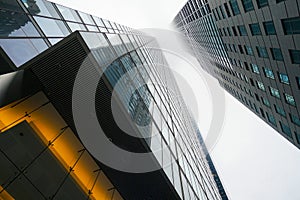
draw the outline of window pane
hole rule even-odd
[[[265,87],[263,83],[259,81],[257,81],[257,84],[258,88],[264,91],[265,91]]]
[[[77,22],[81,22],[81,21],[75,10],[59,5],[57,5],[57,7],[61,13],[65,20],[75,21]]]
[[[277,48],[271,48],[271,51],[273,59],[279,61],[283,61],[283,57],[282,54],[281,49]]]
[[[275,78],[272,70],[267,68],[264,68],[265,76],[269,78],[274,79]]]
[[[250,28],[252,35],[261,35],[261,31],[258,23],[254,23],[256,24],[252,24],[248,25],[250,26]]]
[[[292,134],[290,128],[286,125],[280,122],[281,130],[282,128],[283,134],[284,132],[287,136],[292,138]]]
[[[51,19],[35,16],[34,17],[34,18],[37,22],[46,36],[51,37],[60,37],[65,36],[69,34],[69,32],[62,21],[58,20]]]
[[[247,55],[252,55],[253,56],[254,55],[252,47],[248,46],[245,46],[245,48]]]
[[[239,34],[242,36],[247,36],[247,32],[245,26],[244,25],[240,25],[239,27],[238,25]]]
[[[264,47],[257,47],[256,46],[259,57],[266,58],[268,58],[269,57],[267,51],[268,50]]]
[[[72,32],[74,32],[78,30],[78,31],[83,30],[85,31],[86,29],[84,25],[82,24],[70,22],[67,22],[67,23],[70,28]]]
[[[260,74],[259,69],[259,68],[256,64],[252,64],[251,62],[252,71],[255,73]]]
[[[35,3],[33,4],[28,4],[28,6],[27,8],[32,15],[40,15],[49,17],[60,18],[57,12],[51,3],[47,1],[41,0],[35,0]]]
[[[289,79],[287,75],[285,74],[279,73],[279,77],[281,82],[287,84],[289,84]]]
[[[279,90],[276,89],[272,87],[270,87],[270,91],[271,95],[277,98],[280,98],[280,95]]]
[[[258,9],[259,8],[269,5],[268,4],[268,0],[257,0]]]
[[[299,126],[300,126],[300,118],[294,115],[290,114],[291,121],[295,124]]]
[[[300,64],[300,50],[289,50],[290,56],[293,64]]]
[[[78,12],[84,23],[94,25],[95,23],[93,21],[91,16],[85,13],[78,11]]]
[[[273,21],[268,21],[270,22],[265,22],[263,23],[266,35],[276,35],[276,31],[274,26]]]
[[[276,121],[273,115],[266,113],[267,115],[268,121],[272,124],[276,126],[277,126]]]
[[[300,34],[300,17],[296,17],[294,18],[284,19],[282,20],[282,24],[285,34]]]
[[[240,12],[237,1],[235,0],[230,0],[230,2],[229,2],[234,15],[236,15],[240,14]]]
[[[247,12],[253,10],[254,10],[254,6],[253,5],[252,0],[242,0],[242,2],[245,12]]]
[[[296,106],[296,104],[295,100],[293,96],[285,93],[284,96],[285,94],[285,99],[287,103],[291,105]]]
[[[284,109],[276,105],[275,106],[276,112],[281,115],[285,117],[286,117],[286,113],[285,113]]]

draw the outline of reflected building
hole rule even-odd
[[[161,51],[157,49],[158,45],[155,39],[143,33],[107,20],[43,0],[0,0],[1,48],[0,55],[0,162],[3,169],[0,173],[0,199],[131,199],[182,199],[186,200],[202,199],[221,199],[217,185],[197,136],[198,130],[193,124],[173,76]],[[93,85],[78,81],[77,76],[82,68],[85,72],[83,80],[93,80],[99,76],[94,99],[96,117],[110,143],[128,152],[149,153],[151,160],[160,169],[144,173],[130,173],[119,170],[96,159],[84,145],[74,121],[74,110],[73,91],[75,82],[81,87],[84,95]],[[135,137],[119,127],[115,118],[113,109],[116,109],[119,122],[128,126],[129,131],[140,137]],[[119,157],[118,162],[122,165],[134,168],[138,163]],[[87,101],[83,95],[79,100],[84,103]],[[88,116],[87,122],[94,120]],[[108,155],[110,152],[101,152]]]
[[[300,112],[299,108],[300,102],[300,47],[299,32],[300,22],[298,1],[290,0],[230,0],[222,1],[189,0],[180,11],[173,21],[174,24],[178,30],[186,35],[189,44],[202,67],[206,71],[217,79],[222,87],[254,113],[268,124],[290,142],[300,149]]]

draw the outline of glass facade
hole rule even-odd
[[[267,99],[271,102],[276,101],[281,101],[282,107],[287,116],[292,113],[299,118],[300,111],[296,103],[300,101],[300,88],[299,83],[300,71],[299,67],[300,61],[300,42],[299,35],[300,19],[299,15],[300,11],[297,1],[277,1],[272,2],[269,0],[228,0],[224,2],[214,0],[205,2],[212,12],[207,14],[212,16],[213,22],[207,23],[204,16],[193,18],[193,13],[186,9],[193,1],[189,0],[173,20],[175,27],[181,32],[186,35],[190,46],[197,47],[192,49],[198,60],[203,60],[200,65],[219,81],[220,85],[249,109],[270,125],[282,135],[286,135],[277,122],[284,122],[291,130],[292,137],[288,140],[300,149],[300,146],[296,138],[295,134],[300,132],[299,127],[294,125],[293,121],[282,121],[282,115],[279,116],[277,111],[274,106],[268,106],[265,101],[261,101],[262,98]],[[211,31],[201,32],[208,25],[215,26],[219,33],[218,38],[225,47],[225,51],[221,48],[214,49],[208,45],[211,44],[210,38],[215,34]],[[232,15],[227,15],[225,19],[218,12],[219,8],[224,6],[229,3],[228,9]],[[230,63],[231,67],[219,62],[220,58],[215,56],[217,51],[221,56],[223,51]],[[197,52],[202,48],[206,48],[208,55],[203,54],[198,56]],[[208,63],[212,64],[208,71],[204,66]],[[227,33],[223,30],[231,30],[232,34]],[[286,97],[285,92],[294,98]],[[269,118],[265,118],[265,113],[268,113]],[[263,89],[270,90],[262,93]],[[203,4],[202,0],[196,2]],[[295,8],[293,12],[291,13],[291,8]],[[286,13],[279,16],[278,13]],[[268,16],[264,14],[268,11]],[[248,80],[243,77],[248,77]]]

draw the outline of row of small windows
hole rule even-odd
[[[288,35],[293,34],[300,34],[300,17],[298,17],[294,18],[282,19],[282,25],[284,32],[284,34]],[[241,36],[248,36],[247,30],[245,26],[246,25],[239,25],[237,26],[238,32],[237,32],[236,28],[233,26],[231,27],[231,31],[229,27],[225,28],[219,30],[221,36],[233,36],[231,35],[238,36],[238,33]],[[267,21],[262,23],[264,29],[265,35],[276,35],[276,30],[273,21]],[[252,36],[255,36],[262,35],[262,32],[259,23],[252,23],[254,24],[249,24],[249,28]]]
[[[267,112],[266,112],[261,108],[258,109],[256,105],[249,100],[244,96],[243,96],[234,90],[229,86],[225,83],[223,81],[223,84],[224,88],[234,95],[239,99],[243,101],[248,106],[250,106],[252,110],[255,110],[258,114],[260,113],[263,118],[267,118],[268,122],[270,122],[273,126],[277,127],[277,123],[275,117]],[[279,121],[280,127],[282,132],[288,136],[289,138],[293,139],[291,130],[289,126]],[[298,126],[300,126],[300,118],[292,114],[289,114],[289,116],[292,122],[293,123]],[[274,107],[277,113],[285,117],[286,117],[286,113],[285,113],[284,109],[276,105],[274,105]],[[264,104],[267,104],[269,108],[270,106],[270,104],[268,100],[262,97]],[[300,145],[300,134],[296,134],[297,141]]]
[[[280,61],[284,61],[284,60],[281,49],[279,48],[270,48],[271,56],[273,60]],[[289,53],[291,60],[293,64],[300,64],[300,50],[293,50],[289,49]],[[254,56],[254,52],[252,47],[247,45],[244,46],[244,48],[240,45],[238,45],[239,53],[243,54],[246,53],[247,55]],[[262,58],[269,58],[269,55],[267,49],[264,47],[257,46],[256,49],[258,56]],[[236,46],[233,44],[225,44],[225,50],[227,51],[231,51],[237,53],[238,53],[237,50]]]
[[[231,14],[229,10],[229,7],[226,2],[224,4],[219,6],[212,10],[217,21],[218,20],[224,19],[226,18],[223,7],[224,7],[227,15],[227,17],[231,17]],[[235,16],[241,14],[239,6],[237,0],[231,0],[228,2],[229,4],[234,17]],[[254,6],[252,2],[252,0],[243,0],[241,1],[244,11],[247,12],[254,10]],[[262,8],[263,7],[268,6],[268,0],[256,0],[257,6],[258,8]],[[280,3],[282,0],[281,1],[277,0],[276,3]]]

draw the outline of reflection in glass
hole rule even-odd
[[[15,40],[7,39],[0,39],[0,45],[12,60],[17,67],[18,67],[31,59],[47,48],[47,47],[43,39],[13,39]]]
[[[70,28],[72,32],[74,32],[78,30],[78,31],[82,30],[86,31],[86,29],[84,25],[82,24],[70,22],[67,22],[67,23]]]
[[[24,2],[24,0],[23,1],[24,4],[32,15],[40,15],[49,17],[60,18],[54,7],[51,2],[50,2],[43,0],[28,1]]]
[[[79,14],[85,24],[89,24],[94,25],[96,24],[94,23],[91,16],[85,13],[78,11]]]
[[[9,37],[13,37],[17,36],[21,37],[23,36],[36,37],[40,36],[30,20],[27,16],[27,15],[15,12],[3,10],[0,9],[0,36]]]
[[[34,18],[37,22],[46,36],[51,37],[60,37],[67,36],[69,33],[65,25],[62,21],[58,20],[51,19],[35,16],[34,17]]]
[[[95,21],[98,26],[105,27],[103,22],[101,18],[93,16],[93,17]]]
[[[81,22],[81,21],[78,15],[75,10],[59,5],[56,4],[57,7],[61,13],[64,19],[67,20],[79,22]]]

